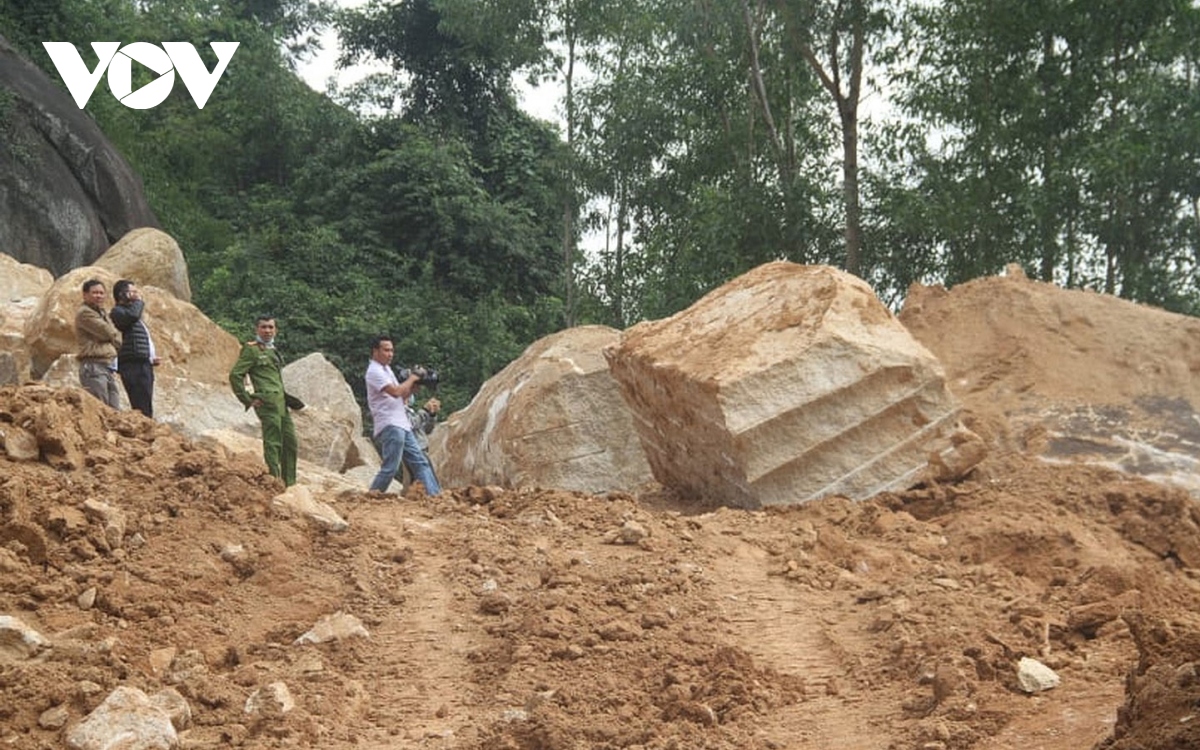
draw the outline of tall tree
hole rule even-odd
[[[868,42],[884,33],[890,23],[885,3],[879,0],[769,0],[770,6],[781,19],[787,51],[801,58],[811,69],[832,102],[838,121],[841,141],[842,207],[844,218],[844,268],[851,273],[860,275],[863,236],[860,188],[860,133],[859,108],[862,97]],[[756,94],[763,108],[769,130],[776,131],[763,80],[758,51],[763,21],[763,7],[753,8],[750,0],[742,0],[743,11],[751,38],[751,67]],[[771,141],[783,159],[782,136],[772,131]]]
[[[1195,122],[1195,84],[1184,73],[1194,56],[1195,6],[1186,0],[1156,0],[1133,7],[1119,2],[1078,3],[1071,0],[1040,0],[1015,6],[990,0],[947,0],[941,4],[913,6],[910,49],[920,50],[911,67],[903,102],[908,113],[935,126],[935,136],[917,147],[924,192],[946,209],[932,214],[947,280],[954,281],[993,271],[1015,259],[1036,270],[1043,279],[1097,287],[1135,299],[1167,304],[1180,283],[1189,281],[1191,264],[1173,253],[1172,219],[1189,205],[1194,190],[1178,165],[1195,162],[1195,145],[1178,137],[1178,122]]]
[[[625,11],[608,26],[603,40],[591,50],[587,65],[595,78],[580,90],[580,153],[591,191],[611,207],[617,225],[590,276],[591,287],[622,312],[617,323],[674,312],[729,278],[766,260],[783,257],[802,260],[831,258],[821,174],[827,166],[826,133],[811,118],[814,93],[819,91],[804,62],[782,54],[777,33],[757,49],[782,149],[775,149],[750,77],[750,44],[741,7],[727,3],[686,0],[656,0]]]
[[[576,278],[580,255],[579,242],[581,233],[580,212],[583,200],[577,140],[579,110],[575,88],[590,49],[601,43],[613,19],[635,8],[625,0],[441,0],[438,6],[443,17],[443,25],[470,44],[493,49],[495,54],[505,58],[507,67],[525,77],[532,86],[539,86],[551,82],[562,87],[562,123],[565,142],[562,157],[561,231],[560,240],[563,271],[564,323],[570,327],[579,321],[579,297]]]
[[[505,290],[512,299],[528,300],[535,296],[554,293],[561,280],[558,244],[561,213],[559,197],[561,148],[552,130],[519,111],[513,91],[512,71],[538,60],[535,46],[514,43],[510,35],[496,31],[512,28],[515,35],[527,26],[515,15],[499,10],[488,16],[492,25],[486,35],[462,18],[468,9],[459,2],[436,3],[431,0],[403,0],[397,3],[344,12],[340,17],[347,61],[369,54],[388,63],[404,81],[405,96],[399,117],[426,131],[439,133],[438,139],[448,145],[458,142],[466,146],[462,166],[515,222],[527,224],[533,230],[496,237],[476,237],[451,249],[452,256],[480,271],[496,265],[520,276],[522,281]],[[483,3],[474,3],[476,9],[493,7]]]

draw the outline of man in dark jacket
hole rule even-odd
[[[123,279],[115,283],[113,289],[115,304],[110,314],[114,325],[121,331],[123,342],[118,352],[118,371],[131,406],[152,419],[153,413],[154,366],[160,364],[160,359],[156,354],[154,344],[143,318],[144,304],[138,287],[131,280]]]

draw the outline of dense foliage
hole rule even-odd
[[[166,102],[150,110],[129,110],[109,96],[94,96],[87,108],[141,173],[152,204],[166,230],[180,241],[190,266],[196,304],[222,326],[242,337],[260,312],[278,315],[285,350],[295,358],[316,349],[326,354],[358,389],[372,334],[387,332],[398,338],[398,364],[424,362],[442,371],[442,400],[460,407],[484,380],[520,353],[524,346],[561,326],[557,188],[561,147],[553,130],[521,113],[506,86],[494,86],[469,103],[471,120],[437,100],[371,117],[361,116],[305,86],[292,69],[308,38],[330,14],[330,9],[292,0],[235,1],[214,3],[171,0],[68,0],[34,4],[0,1],[0,28],[33,59],[55,75],[39,40],[73,40],[90,66],[87,39],[191,41],[204,54],[208,41],[228,39],[241,42],[233,61],[204,109],[199,111],[180,85]],[[426,79],[411,88],[432,91],[456,86],[431,68],[416,71]],[[454,57],[453,39],[428,40],[447,49],[420,53]],[[426,40],[425,28],[414,28],[411,38]],[[472,69],[488,71],[486,59]]]
[[[1199,312],[1200,192],[1200,12],[1190,0],[1037,0],[1014,5],[977,0],[376,0],[350,10],[296,0],[0,0],[0,33],[54,75],[40,41],[147,40],[241,42],[233,62],[203,111],[181,90],[152,110],[131,110],[103,95],[87,107],[138,170],[164,227],[185,248],[198,306],[227,329],[243,335],[259,311],[276,314],[291,355],[321,350],[359,387],[368,337],[384,330],[399,338],[399,359],[440,367],[449,406],[462,407],[480,384],[537,338],[569,324],[597,322],[621,327],[678,311],[714,287],[768,259],[837,264],[866,278],[893,305],[913,281],[955,283],[1020,262],[1031,275],[1187,312]],[[374,60],[390,70],[347,90],[315,93],[294,74],[317,32],[331,24],[341,35],[344,62]],[[563,92],[561,129],[523,114],[514,97],[516,76],[557,83]]]

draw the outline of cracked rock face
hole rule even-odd
[[[104,253],[110,245],[134,228],[159,225],[145,197],[140,178],[85,111],[78,108],[62,84],[26,60],[0,36],[0,250],[21,262],[47,269],[56,277],[74,268],[87,265]]]
[[[629,408],[655,478],[662,484],[721,504],[744,507],[801,503],[834,494],[860,500],[881,491],[909,487],[929,475],[968,472],[985,454],[980,440],[960,425],[957,404],[947,389],[941,365],[888,311],[865,282],[833,268],[778,262],[762,266],[720,287],[674,317],[634,325],[605,354]]]

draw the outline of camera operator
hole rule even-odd
[[[430,464],[430,469],[436,476],[436,472],[429,457],[429,436],[437,425],[436,415],[440,410],[440,400],[435,397],[429,398],[422,407],[416,407],[416,397],[415,393],[406,400],[406,409],[413,428],[413,435]],[[405,470],[405,479],[410,481],[413,476],[413,467],[406,462],[404,466]]]
[[[368,489],[381,492],[386,491],[401,468],[402,461],[409,467],[415,481],[421,482],[429,495],[440,494],[440,487],[427,456],[417,440],[407,409],[407,403],[419,383],[428,373],[415,367],[401,382],[390,366],[395,353],[393,340],[387,336],[377,336],[371,340],[371,356],[365,376],[368,406],[374,422],[374,438],[382,458],[382,465]]]

